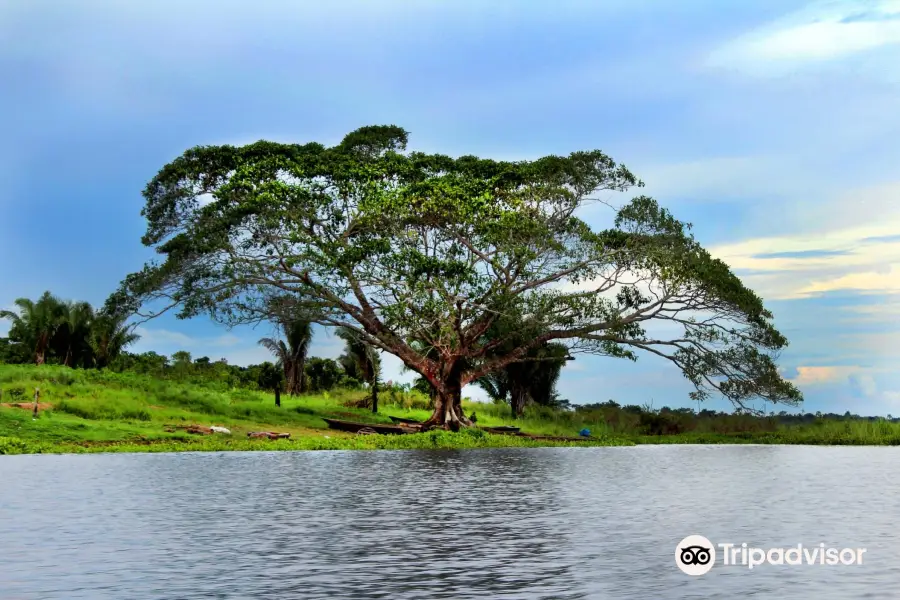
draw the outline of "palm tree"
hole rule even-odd
[[[14,303],[18,309],[18,314],[9,310],[0,311],[0,318],[10,320],[12,324],[9,334],[10,339],[26,345],[32,354],[35,364],[40,365],[44,364],[50,344],[59,327],[64,321],[66,309],[64,303],[47,291],[35,302],[26,298],[17,298]]]
[[[568,349],[562,344],[548,343],[531,350],[525,356],[523,361],[512,363],[475,381],[476,385],[482,388],[492,400],[510,403],[513,418],[517,418],[523,414],[526,404],[530,401],[537,404],[550,405],[555,397],[555,387],[561,374],[561,370],[566,361],[572,359],[568,355]]]
[[[552,404],[556,395],[556,385],[560,377],[562,368],[566,360],[570,360],[567,347],[561,344],[550,343],[536,349],[533,354],[534,361],[522,363],[524,372],[520,374],[521,382],[525,386],[527,398],[537,404],[547,406]]]
[[[338,327],[337,334],[345,343],[345,351],[338,360],[348,374],[369,384],[371,389],[372,405],[372,412],[377,414],[378,408],[377,386],[380,373],[380,357],[376,349],[371,345],[362,340],[356,332],[346,327]]]
[[[292,321],[282,321],[280,325],[286,341],[278,338],[263,338],[259,340],[259,344],[265,347],[276,357],[277,361],[283,368],[286,382],[286,392],[292,396],[305,392],[307,387],[306,382],[305,365],[313,333],[310,321],[294,320]]]
[[[89,342],[92,350],[94,365],[98,368],[107,367],[125,348],[138,340],[141,337],[124,324],[128,316],[122,315],[111,315],[100,312],[91,324]]]
[[[475,384],[484,390],[492,401],[505,403],[509,401],[509,383],[506,369],[502,369],[491,373],[475,381]]]
[[[89,361],[88,357],[90,353],[89,338],[95,316],[93,309],[88,302],[65,302],[63,306],[63,321],[57,330],[55,347],[57,348],[57,356],[63,356],[63,365],[72,367],[79,362],[83,364]]]

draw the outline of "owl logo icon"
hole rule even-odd
[[[675,554],[676,564],[681,571],[692,576],[698,576],[707,573],[715,563],[715,545],[705,537],[698,535],[692,535],[685,538],[677,545]]]

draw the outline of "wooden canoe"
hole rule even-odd
[[[482,429],[490,433],[514,434],[520,432],[520,428],[512,426],[500,426],[496,427],[482,427]]]
[[[370,429],[380,434],[402,434],[409,433],[411,429],[395,425],[389,425],[369,423],[362,423],[339,420],[335,419],[323,418],[330,428],[353,433],[357,433],[363,429]]]
[[[390,416],[390,418],[394,423],[415,424],[420,424],[423,422],[413,419]]]

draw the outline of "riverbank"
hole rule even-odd
[[[216,389],[210,386],[156,379],[142,375],[71,369],[56,366],[0,365],[0,454],[55,453],[289,450],[457,449],[474,448],[630,445],[629,441],[600,432],[594,440],[571,442],[531,439],[472,430],[456,433],[445,431],[400,435],[358,435],[329,429],[323,417],[371,423],[391,424],[390,415],[424,420],[430,412],[417,406],[414,398],[384,395],[380,414],[351,406],[366,394],[358,389],[295,397],[282,396],[282,407],[275,407],[272,394],[244,389]],[[496,426],[512,423],[491,413],[494,407],[475,404],[466,406],[468,410],[488,410],[479,417],[479,425]],[[248,432],[271,431],[290,434],[290,440],[248,439]],[[549,426],[531,432],[546,435],[575,435],[565,428]],[[207,428],[213,426],[225,428],[231,433],[198,434],[187,432],[190,427]],[[41,391],[38,417],[33,419],[30,400],[36,388]]]
[[[441,450],[487,448],[532,447],[601,446],[632,445],[627,440],[604,439],[581,442],[564,442],[537,440],[504,435],[497,435],[474,430],[456,433],[443,431],[433,431],[421,434],[393,435],[330,436],[309,435],[292,439],[273,440],[242,439],[235,436],[220,436],[201,439],[104,442],[74,442],[46,443],[18,438],[0,437],[0,454],[62,454],[140,452],[196,452],[263,451],[337,450]]]
[[[510,420],[506,406],[466,402],[466,414],[476,412],[480,426],[516,425],[529,434],[574,437],[581,428],[589,428],[596,440],[564,442],[491,434],[481,430],[398,435],[357,435],[329,429],[323,418],[390,424],[390,416],[424,420],[430,413],[416,394],[383,394],[379,415],[353,405],[366,394],[359,390],[337,390],[322,394],[282,398],[282,407],[275,407],[273,395],[251,390],[218,388],[214,386],[158,379],[137,374],[71,369],[56,366],[0,365],[0,454],[47,453],[296,450],[447,449],[561,446],[625,446],[639,444],[802,444],[825,445],[900,445],[900,424],[887,421],[828,421],[747,431],[697,431],[649,436],[631,425],[611,423],[599,413],[576,414],[570,411],[532,411],[520,420]],[[247,432],[272,431],[291,434],[288,440],[248,439]],[[186,431],[193,426],[204,428],[216,426],[228,429],[230,433],[197,434]],[[32,418],[33,389],[40,388],[39,417]]]

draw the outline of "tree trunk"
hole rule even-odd
[[[283,368],[285,377],[285,381],[286,393],[291,396],[295,396],[294,381],[293,368],[289,366],[289,362],[285,362]]]
[[[378,413],[378,382],[377,377],[373,378],[371,383],[372,393],[372,413]]]
[[[434,400],[434,410],[432,415],[424,424],[424,428],[441,428],[456,431],[463,427],[470,427],[473,423],[465,416],[461,402],[461,394],[460,373],[454,369],[438,390]]]
[[[43,351],[38,351],[35,355],[35,364],[38,365],[43,365],[45,362],[45,356]]]
[[[72,359],[72,350],[71,346],[67,348],[67,350],[63,365],[67,367],[71,367],[70,363]]]
[[[275,403],[276,407],[280,407],[281,405],[280,393],[281,393],[279,388],[274,389],[275,397]]]
[[[527,398],[527,391],[524,386],[512,385],[510,392],[510,401],[512,416],[515,419],[522,416]]]

